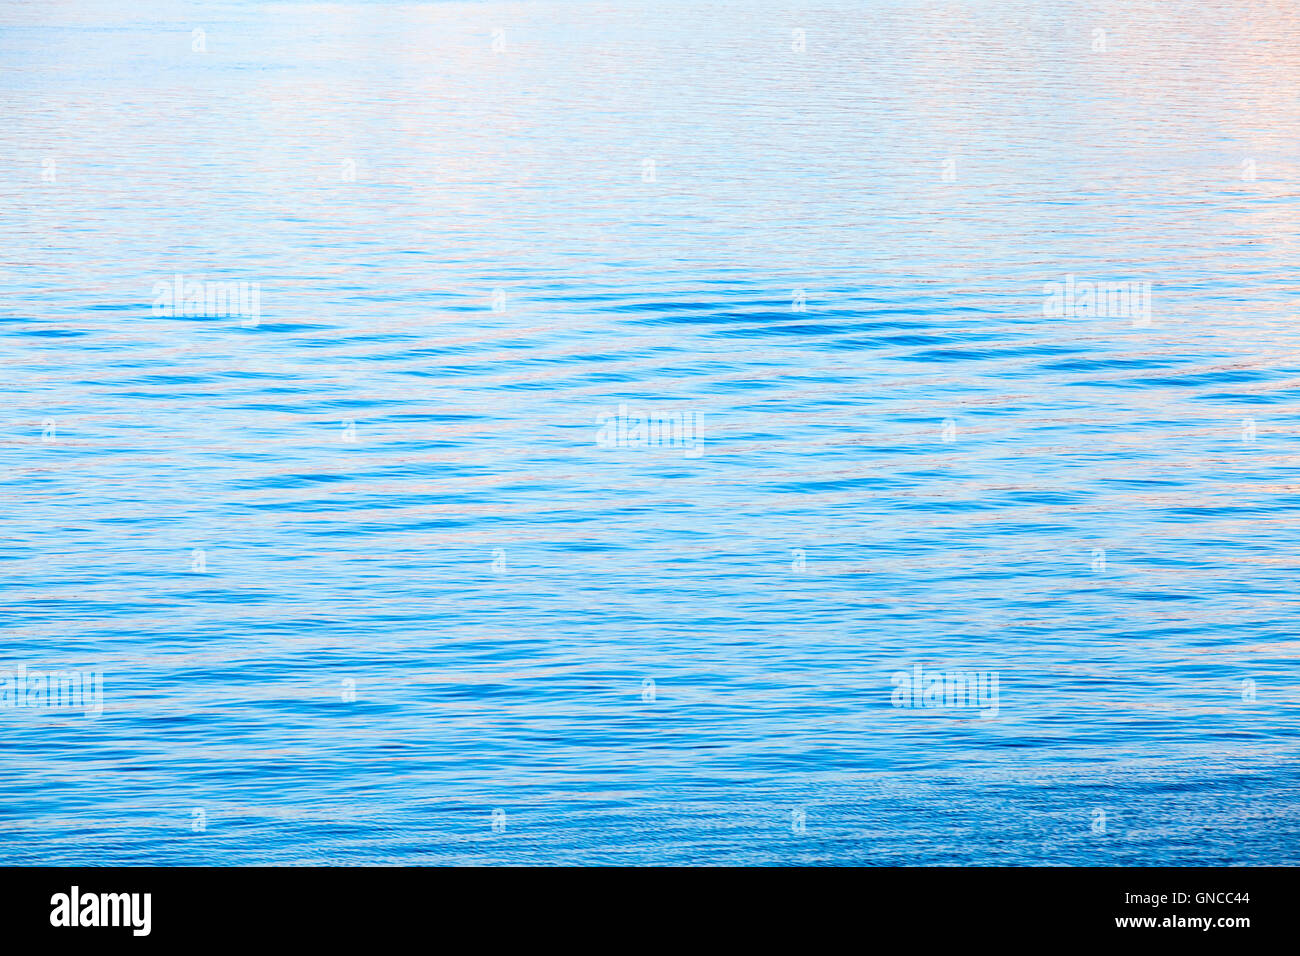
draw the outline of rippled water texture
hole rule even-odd
[[[0,861],[12,863],[1300,863],[1298,353],[1300,12],[1287,2],[538,2],[526,3],[0,3],[0,385],[1,669],[102,671],[103,711],[96,719],[9,694],[0,715]],[[257,313],[188,315],[164,301],[177,273],[187,282],[255,282]],[[916,669],[997,676],[996,709],[898,695]],[[1051,285],[1090,280],[1150,291],[1150,319],[1136,304],[1051,310]],[[688,448],[596,428],[622,405],[694,424]]]

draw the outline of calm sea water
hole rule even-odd
[[[1300,15],[1291,4],[1072,2],[538,2],[0,4],[0,496],[0,670],[102,672],[102,715],[55,710],[11,686],[0,716],[0,863],[616,863],[1155,864],[1300,862],[1299,568]],[[899,706],[897,676],[923,673],[997,676],[997,707]],[[255,282],[258,315],[185,314],[165,301],[176,274],[192,282]],[[597,420],[620,408],[692,421],[689,447],[598,441]],[[1049,283],[1113,282],[1150,295],[1150,315],[1120,300],[1050,311]]]

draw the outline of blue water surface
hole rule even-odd
[[[1300,14],[1291,4],[851,0],[79,3],[55,5],[0,1],[0,670],[102,672],[102,715],[23,705],[0,709],[0,864],[1268,864],[1300,862],[1300,597]],[[694,416],[695,448],[599,443],[597,421],[622,406]],[[998,707],[898,706],[896,675],[996,674]],[[256,283],[259,315],[179,315],[157,302],[177,274],[190,281]],[[1149,288],[1150,316],[1044,310],[1051,286],[1072,278]]]

